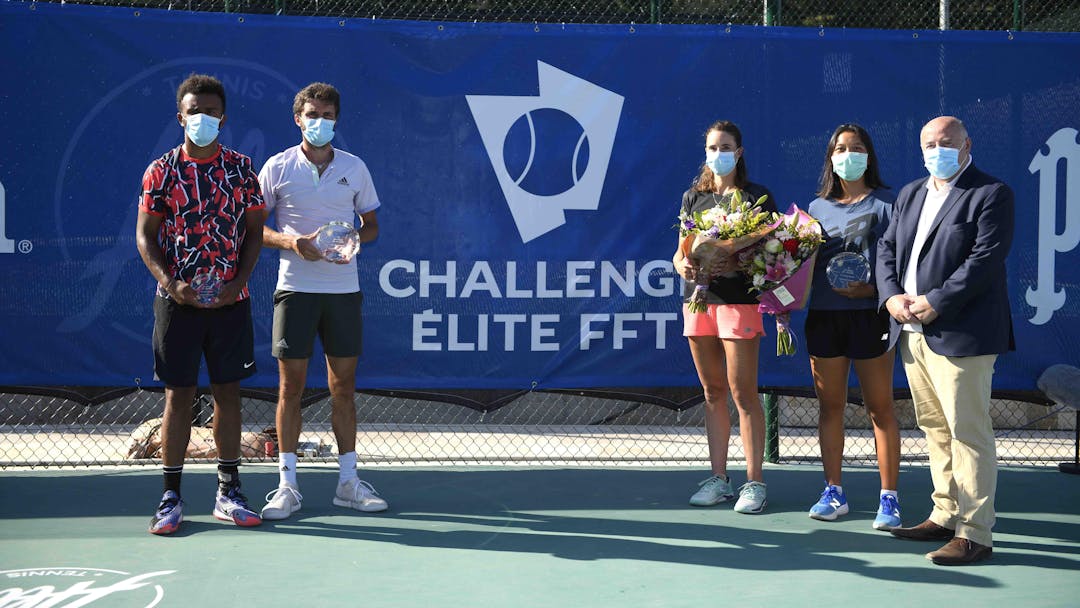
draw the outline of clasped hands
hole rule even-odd
[[[931,323],[938,317],[938,313],[929,303],[925,295],[913,296],[906,294],[898,294],[889,298],[885,304],[890,315],[900,323],[919,323],[925,325]]]
[[[199,301],[199,295],[193,287],[188,283],[175,278],[164,286],[164,291],[177,303],[197,308],[218,308],[229,305],[234,304],[240,296],[245,284],[238,281],[224,282],[215,300],[209,304],[205,304]]]

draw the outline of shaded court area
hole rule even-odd
[[[304,509],[288,520],[243,530],[211,517],[215,476],[212,466],[188,466],[184,476],[185,522],[176,536],[156,538],[145,531],[161,489],[158,469],[7,470],[0,479],[0,606],[42,605],[67,593],[66,599],[49,605],[134,606],[256,605],[260,607],[362,605],[403,607],[478,606],[557,607],[758,605],[805,606],[821,602],[844,605],[1076,606],[1080,592],[1080,477],[1060,474],[1053,468],[1005,468],[1000,471],[994,555],[990,562],[962,568],[937,567],[922,556],[938,546],[901,540],[871,529],[879,489],[876,469],[850,468],[843,479],[853,512],[835,523],[814,521],[805,514],[820,492],[821,469],[810,465],[767,467],[769,506],[762,516],[734,514],[729,503],[701,510],[685,503],[706,472],[682,468],[375,468],[362,473],[390,501],[390,511],[370,516],[331,505],[337,475],[334,467],[316,464],[299,470]],[[902,470],[900,488],[905,524],[920,522],[929,511],[929,471],[921,466]],[[241,470],[245,493],[256,508],[278,481],[274,466],[245,465]]]

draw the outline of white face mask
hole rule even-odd
[[[302,119],[303,126],[302,130],[304,139],[314,147],[321,147],[327,145],[334,137],[334,127],[337,121],[323,118],[310,119],[310,118]]]
[[[200,113],[186,116],[185,121],[184,130],[187,137],[192,143],[199,147],[204,147],[214,142],[218,136],[221,119],[205,114]]]

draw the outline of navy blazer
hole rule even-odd
[[[916,275],[917,295],[924,295],[940,316],[922,328],[928,347],[935,353],[946,356],[971,356],[1003,353],[1015,348],[1006,276],[1006,258],[1012,242],[1014,227],[1014,194],[1006,184],[970,165],[957,180],[934,221],[920,255]],[[908,266],[919,219],[926,197],[928,176],[908,184],[897,194],[892,221],[877,246],[876,275],[880,309],[890,297],[904,293],[902,279]],[[890,348],[896,345],[901,325],[890,317]]]

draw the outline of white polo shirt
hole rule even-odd
[[[333,158],[321,176],[297,145],[271,157],[260,171],[259,178],[268,213],[275,214],[278,231],[288,235],[307,235],[333,220],[354,224],[356,216],[377,209],[380,203],[366,164],[357,156],[335,148]],[[355,257],[349,264],[336,264],[324,260],[307,261],[291,250],[281,250],[277,289],[310,293],[352,293],[360,290]]]

